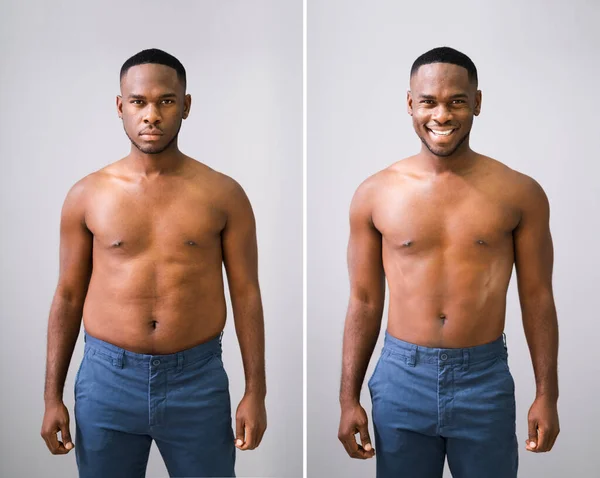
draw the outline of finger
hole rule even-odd
[[[258,436],[256,440],[256,447],[257,447],[261,444],[264,434],[266,430],[266,427],[262,427]]]
[[[235,446],[240,449],[244,444],[244,421],[242,418],[238,417],[236,419],[236,433]]]
[[[548,451],[552,450],[553,448],[559,433],[559,431],[557,431],[554,435],[549,446]]]
[[[529,419],[528,424],[528,434],[527,449],[530,451],[535,451],[537,447],[537,421]]]
[[[358,449],[358,445],[355,440],[353,434],[349,433],[341,433],[337,436],[341,442],[346,450],[346,451],[350,457],[354,457],[354,455]]]
[[[538,435],[536,451],[539,452],[545,452],[547,451],[548,439],[548,434],[546,429],[544,428],[538,428]]]
[[[69,426],[69,422],[67,421],[66,423],[61,426],[61,438],[65,448],[67,452],[71,450],[74,446],[71,438]]]
[[[364,459],[366,458],[364,449],[357,442],[353,433],[344,437],[344,443],[350,457],[360,459]]]
[[[244,445],[239,449],[243,450],[251,450],[255,448],[256,431],[256,427],[254,425],[246,423],[245,426],[245,441]]]
[[[57,436],[57,432],[52,432],[54,433],[47,434],[45,439],[50,450],[52,454],[65,454],[67,451],[62,443],[58,440]]]

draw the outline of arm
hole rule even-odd
[[[340,395],[342,414],[338,436],[350,456],[356,458],[369,458],[374,456],[368,432],[368,426],[366,414],[359,402],[360,392],[367,368],[380,330],[385,294],[385,279],[382,258],[382,237],[372,222],[370,201],[371,189],[366,181],[357,191],[353,199],[350,212],[350,236],[348,250],[348,262],[350,281],[350,296],[345,325],[343,345],[342,375]],[[353,435],[358,432],[361,437],[362,447],[356,443]]]
[[[534,180],[530,180],[524,200],[521,220],[514,232],[515,261],[524,329],[532,360],[536,383],[536,399],[529,413],[529,449],[539,452],[550,451],[559,432],[557,408],[558,392],[557,364],[558,346],[558,324],[552,289],[553,249],[552,240],[549,228],[549,206],[547,198],[541,187]]]
[[[241,187],[236,182],[233,189],[228,196],[228,213],[227,222],[222,234],[223,257],[227,275],[234,317],[235,326],[243,361],[246,385],[244,397],[240,403],[236,415],[236,446],[243,450],[257,448],[266,429],[266,414],[264,402],[266,394],[266,388],[264,354],[264,324],[260,290],[258,281],[257,246],[254,215],[249,201]]]
[[[92,235],[85,225],[84,218],[84,188],[81,181],[69,191],[63,207],[61,216],[60,237],[59,280],[53,300],[48,321],[47,358],[44,398],[45,402],[45,413],[41,434],[52,454],[65,454],[72,448],[69,430],[69,420],[68,413],[63,403],[63,389],[69,365],[80,328],[84,301],[92,269],[91,257],[92,249]],[[59,442],[55,434],[60,430],[63,443]]]

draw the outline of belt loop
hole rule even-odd
[[[119,368],[123,368],[123,361],[124,351],[120,351],[117,356],[113,359],[113,365]]]
[[[467,371],[469,366],[469,351],[467,350],[463,350],[463,367],[462,367],[464,371]]]
[[[221,347],[222,343],[222,339],[224,334],[224,330],[222,330],[219,337],[219,344]]]
[[[503,331],[502,337],[503,339],[503,343],[505,350],[507,350],[507,346],[506,335]]]
[[[412,346],[409,354],[407,358],[407,364],[412,367],[414,367],[416,364],[416,360],[417,346]]]
[[[184,362],[184,354],[180,352],[180,353],[177,354],[177,372],[181,372]]]

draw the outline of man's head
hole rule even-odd
[[[175,142],[183,120],[188,116],[191,104],[191,96],[186,94],[186,72],[182,64],[172,55],[157,49],[142,50],[127,60],[121,68],[120,77],[121,95],[116,98],[119,117],[123,119],[124,130],[131,141],[142,153],[153,154],[162,152]]]
[[[415,60],[411,69],[410,88],[407,97],[408,112],[412,116],[414,129],[424,145],[436,156],[449,157],[464,144],[463,148],[468,148],[468,140],[474,117],[480,114],[481,92],[477,89],[478,83],[477,70],[470,58],[458,51],[448,47],[440,47],[426,52]]]

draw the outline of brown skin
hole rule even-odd
[[[69,430],[69,415],[62,398],[65,379],[82,320],[88,334],[133,352],[151,354],[169,354],[196,346],[218,336],[225,326],[226,312],[222,267],[223,263],[227,274],[236,330],[245,370],[246,390],[236,412],[236,445],[241,451],[259,446],[267,425],[265,405],[264,324],[257,270],[257,249],[254,217],[251,206],[243,190],[234,180],[182,154],[177,148],[177,136],[182,120],[188,117],[191,101],[174,70],[162,65],[148,64],[132,67],[121,81],[122,96],[117,97],[117,110],[133,146],[128,156],[82,179],[69,191],[62,210],[60,240],[60,268],[58,285],[50,311],[45,396],[45,412],[41,434],[52,454],[66,454],[73,446]],[[158,133],[155,137],[142,135],[148,132]],[[60,430],[62,442],[56,437]]]
[[[340,395],[341,413],[339,437],[350,456],[365,459],[373,456],[367,416],[359,401],[361,386],[380,330],[384,301],[386,277],[390,288],[388,333],[402,340],[429,347],[452,348],[469,347],[492,342],[502,334],[505,324],[506,294],[514,263],[516,268],[523,323],[535,373],[537,393],[528,415],[529,433],[526,449],[537,452],[550,451],[559,432],[557,363],[558,345],[558,326],[552,290],[553,247],[549,226],[549,205],[544,191],[534,180],[470,149],[469,136],[473,118],[480,113],[481,95],[463,67],[439,63],[422,66],[412,78],[406,104],[415,129],[423,144],[419,154],[401,161],[367,179],[357,190],[351,205],[348,256],[351,291],[344,333],[342,382]],[[447,137],[433,134],[453,130]],[[354,433],[360,433],[361,443],[356,443]]]

